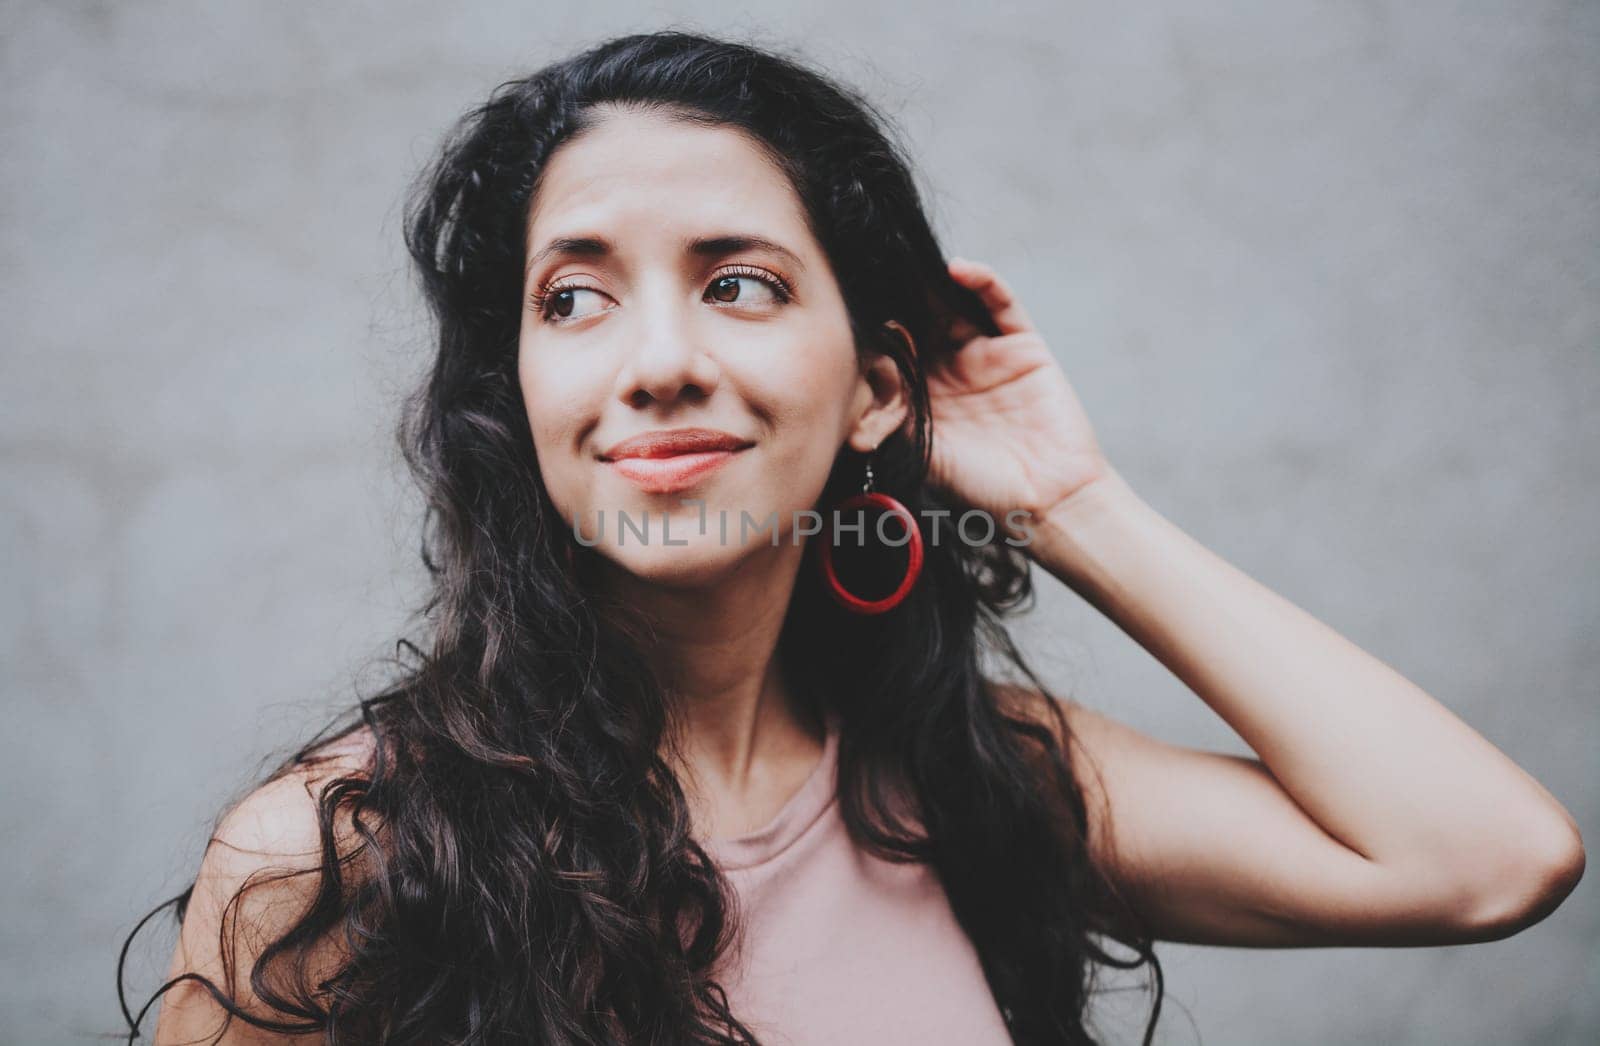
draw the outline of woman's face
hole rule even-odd
[[[876,355],[865,368],[858,361],[847,312],[825,254],[809,232],[794,189],[757,146],[740,131],[671,121],[667,116],[612,109],[592,129],[556,150],[531,209],[518,367],[539,467],[566,528],[579,521],[584,543],[638,577],[688,586],[713,581],[749,556],[775,554],[768,517],[776,511],[779,546],[794,548],[795,513],[814,506],[842,444],[872,450],[905,419],[907,403],[891,360]],[[729,435],[740,449],[695,451],[656,459],[607,456],[620,441],[690,427]],[[750,516],[741,542],[741,511]],[[619,512],[632,522],[619,531]]]

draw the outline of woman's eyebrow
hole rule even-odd
[[[765,250],[782,256],[797,270],[804,270],[804,263],[797,254],[772,239],[752,234],[727,234],[719,236],[696,238],[685,241],[685,251],[698,257],[713,258],[748,250]]]
[[[683,245],[685,252],[701,258],[714,258],[749,250],[766,250],[784,257],[795,269],[803,271],[806,267],[798,255],[775,240],[754,234],[731,233],[714,236],[687,239]],[[615,246],[602,236],[563,236],[555,238],[530,256],[525,267],[524,279],[539,263],[552,256],[559,255],[588,259],[603,258],[615,252]]]

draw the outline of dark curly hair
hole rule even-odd
[[[860,352],[890,353],[910,392],[911,418],[874,453],[876,484],[912,509],[925,533],[925,570],[908,601],[873,619],[845,613],[807,569],[795,582],[777,653],[799,699],[839,717],[838,808],[857,844],[889,860],[925,862],[936,871],[1017,1043],[1093,1043],[1085,1013],[1101,967],[1153,967],[1154,999],[1143,1042],[1150,1043],[1165,991],[1149,930],[1090,856],[1086,799],[1073,777],[1066,717],[1055,699],[1044,717],[1017,709],[979,666],[985,655],[1014,667],[1047,696],[1001,622],[1033,600],[1027,555],[1005,541],[974,547],[936,509],[964,510],[927,485],[931,423],[924,367],[952,350],[946,327],[958,315],[991,335],[999,330],[975,294],[953,281],[890,121],[860,95],[779,52],[681,31],[616,37],[526,77],[503,83],[455,125],[407,203],[405,238],[437,328],[437,357],[402,411],[400,445],[426,500],[421,553],[433,585],[419,613],[431,642],[398,641],[391,680],[279,765],[268,781],[314,766],[332,739],[366,737],[370,758],[316,791],[322,853],[316,865],[286,874],[316,878],[300,917],[259,951],[248,984],[278,1018],[247,1011],[215,983],[190,972],[161,986],[136,1018],[123,1003],[132,1041],[148,1008],[177,982],[198,979],[233,1018],[288,1034],[324,1031],[326,1043],[755,1043],[712,971],[737,929],[737,905],[718,869],[691,835],[686,795],[659,750],[673,723],[670,695],[644,656],[645,623],[591,585],[594,552],[572,539],[540,476],[516,372],[527,214],[551,156],[590,126],[596,105],[612,104],[745,131],[782,166],[833,269]],[[833,504],[862,475],[860,454],[844,446],[817,504]],[[125,942],[117,980],[138,927],[169,905],[181,923],[195,885],[147,914]],[[332,970],[311,963],[312,943],[339,941],[339,961]],[[1105,937],[1132,948],[1132,960],[1104,950]],[[884,331],[891,318],[913,335],[909,343]]]

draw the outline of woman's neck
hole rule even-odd
[[[742,810],[761,808],[765,796],[814,763],[822,746],[824,726],[805,694],[796,693],[780,664],[778,645],[799,563],[799,547],[783,545],[756,549],[715,584],[691,588],[656,584],[619,570],[612,570],[605,586],[617,602],[646,623],[649,634],[647,654],[667,688],[671,715],[662,753],[697,807],[698,818],[723,824],[740,822]]]

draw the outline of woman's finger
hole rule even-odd
[[[1034,330],[1031,319],[1007,283],[990,266],[953,256],[947,263],[952,277],[978,294],[989,310],[1002,334],[1008,334]]]

